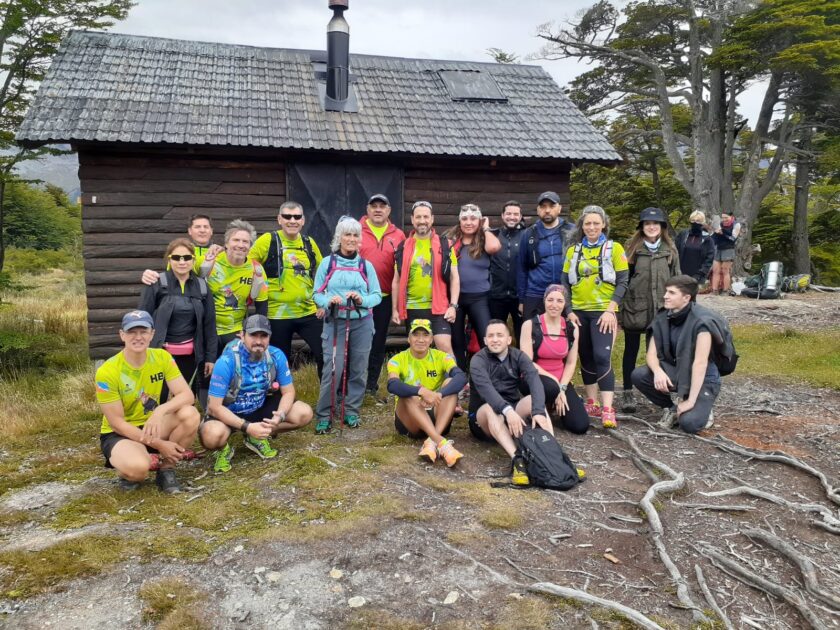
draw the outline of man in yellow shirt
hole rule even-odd
[[[323,357],[321,337],[324,312],[315,305],[313,298],[315,272],[323,257],[313,238],[300,234],[306,222],[302,206],[295,201],[288,201],[281,205],[278,216],[279,230],[262,234],[253,245],[249,256],[263,265],[268,279],[268,318],[272,327],[271,345],[280,349],[290,358],[292,337],[295,332],[306,342],[316,363],[319,377],[322,371]]]
[[[120,337],[124,344],[123,350],[102,364],[95,374],[96,396],[103,413],[100,434],[101,449],[108,467],[115,468],[120,476],[120,485],[125,490],[137,489],[151,470],[157,469],[156,482],[161,491],[170,494],[181,492],[173,470],[195,439],[200,419],[198,411],[193,407],[194,396],[172,357],[165,349],[148,348],[154,333],[153,320],[149,312],[136,310],[128,313],[122,319]],[[160,400],[164,381],[173,396],[167,401]]]

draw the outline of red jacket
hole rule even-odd
[[[449,288],[443,277],[441,259],[442,255],[441,244],[441,237],[433,230],[431,234],[432,268],[432,305],[431,309],[433,315],[444,315],[449,305]],[[397,309],[401,319],[407,320],[407,291],[410,265],[414,256],[416,241],[413,231],[403,244],[402,260],[400,264],[401,272],[399,283],[399,293],[396,297],[397,301]]]
[[[383,295],[390,293],[394,275],[395,251],[406,238],[405,233],[390,222],[383,236],[379,242],[367,223],[367,219],[363,217],[360,221],[362,228],[360,255],[372,264],[376,272]]]

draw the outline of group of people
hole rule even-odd
[[[390,221],[391,205],[386,195],[372,195],[362,221],[346,215],[338,221],[326,258],[312,238],[301,234],[306,220],[302,206],[291,200],[280,206],[277,229],[257,237],[252,224],[238,218],[226,227],[223,246],[213,244],[210,217],[192,216],[187,237],[174,239],[167,248],[165,271],[145,270],[139,308],[124,315],[120,335],[125,347],[96,371],[97,396],[104,413],[100,437],[106,464],[116,469],[126,490],[134,488],[154,469],[162,492],[178,492],[174,464],[191,456],[194,437],[215,454],[214,470],[222,474],[232,467],[231,433],[243,432],[243,445],[263,459],[277,456],[271,437],[315,422],[315,433],[329,433],[336,424],[358,428],[365,395],[380,405],[387,400],[378,392],[390,323],[405,324],[409,348],[391,357],[386,366],[388,392],[396,398],[394,421],[397,432],[423,441],[419,456],[454,466],[462,456],[447,436],[453,420],[460,412],[459,395],[469,396],[468,425],[475,438],[496,442],[511,456],[513,483],[529,483],[516,441],[529,426],[585,433],[592,417],[608,428],[616,428],[615,383],[611,357],[619,327],[625,331],[623,407],[634,409],[633,387],[666,410],[662,421],[695,432],[711,422],[711,407],[720,387],[708,325],[694,301],[705,268],[708,234],[695,232],[695,213],[687,236],[671,240],[667,216],[658,208],[645,209],[626,248],[609,238],[609,218],[600,206],[585,206],[576,224],[563,220],[559,195],[548,190],[536,199],[537,222],[525,228],[520,204],[512,200],[503,207],[500,227],[491,230],[489,219],[474,203],[461,206],[456,225],[442,235],[435,230],[432,203],[420,200],[412,205],[409,236]],[[306,343],[322,381],[316,408],[296,399],[289,361],[294,333]],[[648,340],[645,365],[635,367],[643,332]],[[579,362],[584,397],[571,385]],[[480,346],[470,359],[470,329]],[[206,413],[200,418],[194,404],[194,391]],[[735,242],[737,224],[722,227]]]

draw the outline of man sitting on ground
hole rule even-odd
[[[313,410],[308,404],[295,400],[295,390],[287,359],[281,350],[269,345],[271,326],[266,316],[258,314],[249,316],[244,322],[242,338],[230,342],[214,366],[211,378],[208,402],[208,416],[201,426],[199,433],[202,444],[209,450],[217,450],[214,471],[218,473],[230,471],[234,450],[228,442],[232,431],[241,431],[244,436],[244,445],[263,459],[274,458],[279,452],[270,445],[268,438],[308,425],[313,416]],[[272,396],[279,389],[280,397]]]
[[[148,347],[154,335],[153,320],[149,312],[137,310],[127,313],[122,320],[120,335],[124,349],[103,363],[96,372],[95,378],[97,399],[104,415],[100,432],[101,449],[108,467],[116,469],[120,476],[120,487],[125,490],[136,490],[146,478],[149,470],[157,470],[156,483],[161,491],[170,494],[181,492],[173,469],[194,441],[201,417],[193,406],[194,396],[172,357],[166,350]],[[164,381],[173,396],[167,401],[160,401]]]
[[[631,375],[633,385],[652,402],[666,410],[659,425],[669,428],[678,424],[685,432],[694,433],[713,425],[713,405],[721,388],[720,373],[712,357],[712,337],[722,338],[723,334],[716,321],[717,315],[694,302],[699,286],[692,276],[678,275],[665,282],[664,310],[656,316],[650,328],[652,335],[646,355],[646,365],[637,367]],[[670,392],[676,392],[680,401],[674,406]]]
[[[415,319],[410,323],[409,348],[393,356],[388,363],[388,391],[396,396],[395,427],[398,433],[417,439],[427,436],[418,456],[426,457],[433,463],[440,455],[451,468],[463,456],[444,436],[448,434],[456,406],[458,393],[466,383],[466,375],[458,368],[452,355],[430,347],[432,342],[432,323],[427,319]]]
[[[538,372],[530,358],[517,348],[510,347],[512,339],[505,322],[493,318],[486,329],[485,347],[472,357],[470,364],[470,402],[469,425],[472,435],[482,441],[497,441],[512,459],[512,483],[519,485],[529,485],[525,463],[518,451],[514,440],[519,438],[526,428],[526,418],[531,417],[531,428],[540,427],[552,434],[552,425],[545,408],[544,390]],[[531,394],[521,398],[520,381],[525,382]]]

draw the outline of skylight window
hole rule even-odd
[[[472,70],[440,70],[438,73],[445,85],[453,101],[506,102],[507,98],[501,91],[494,78],[488,73]]]

